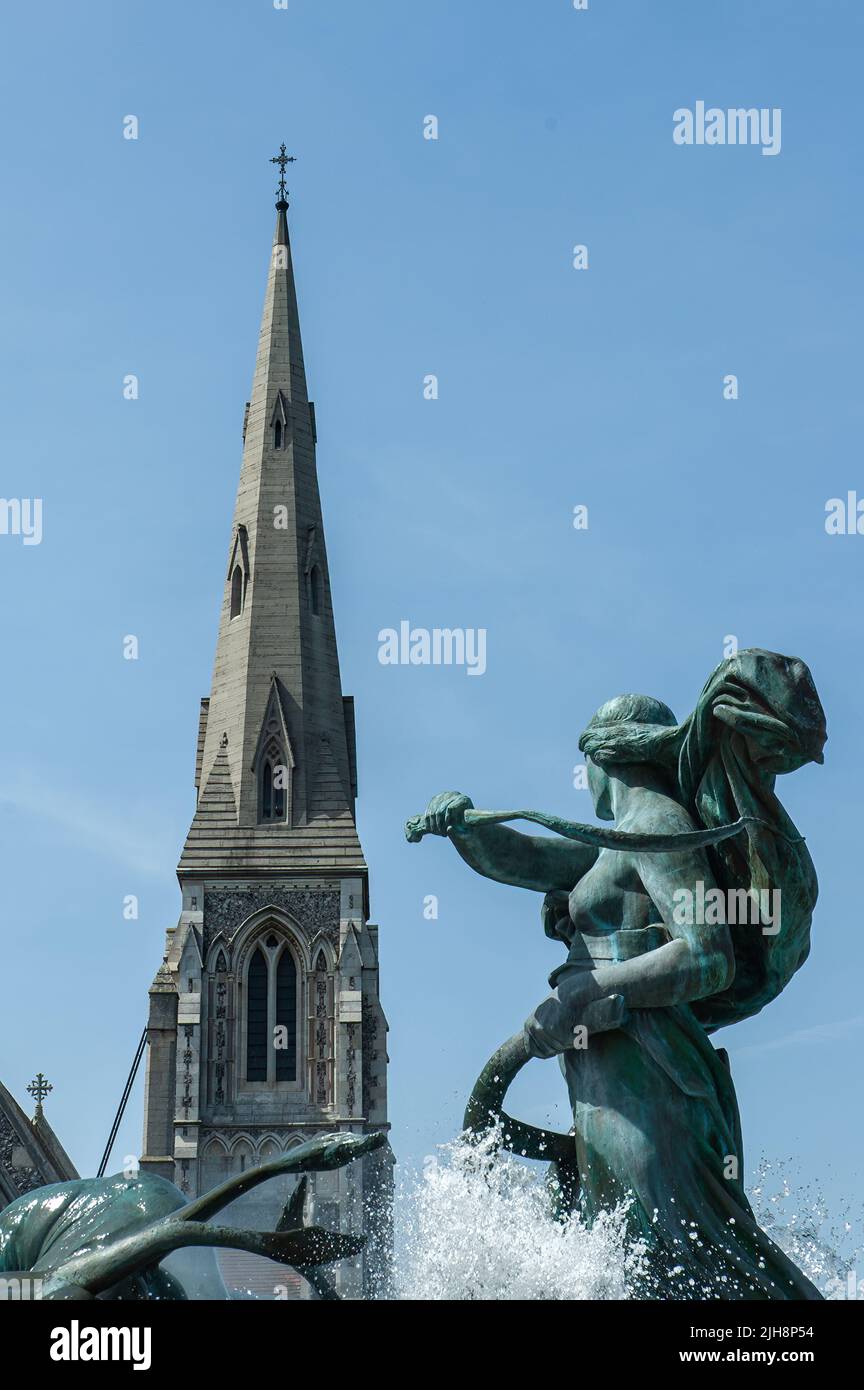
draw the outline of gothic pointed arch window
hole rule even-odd
[[[291,770],[280,744],[276,739],[272,739],[267,746],[260,761],[259,788],[259,820],[265,823],[284,823],[288,818],[290,801],[289,799]]]
[[[242,568],[238,563],[232,572],[230,602],[230,618],[233,619],[241,614],[243,603],[244,578]]]
[[[277,393],[270,419],[270,426],[272,430],[273,449],[280,450],[287,446],[289,433],[289,404],[281,390]]]
[[[299,1078],[298,1053],[299,996],[300,976],[297,960],[286,935],[272,927],[261,938],[250,956],[246,972],[246,994],[243,1022],[245,1045],[245,1078],[248,1083],[296,1084]]]
[[[297,1078],[297,975],[295,962],[289,950],[284,949],[279,957],[276,969],[275,1025],[277,1030],[276,1081],[292,1081]]]
[[[229,589],[229,616],[232,621],[243,612],[248,577],[250,573],[248,537],[247,528],[242,524],[237,526],[234,538],[226,576]]]
[[[255,1160],[254,1150],[250,1141],[242,1137],[239,1141],[235,1142],[229,1155],[233,1172],[240,1173],[254,1166]]]
[[[205,1146],[202,1154],[201,1161],[202,1190],[206,1191],[224,1182],[232,1174],[232,1166],[231,1157],[225,1144],[218,1137],[212,1137]]]
[[[249,966],[247,979],[246,1020],[246,1048],[247,1068],[246,1073],[248,1081],[267,1081],[269,966],[264,952],[259,946],[253,954]]]

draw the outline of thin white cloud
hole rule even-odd
[[[57,826],[69,841],[144,875],[155,878],[170,870],[179,846],[170,846],[149,821],[139,814],[135,824],[135,811],[125,811],[122,817],[106,813],[104,805],[94,805],[74,791],[58,786],[54,775],[46,771],[44,778],[31,775],[19,777],[15,782],[0,786],[0,806],[9,806],[17,815],[28,816]]]
[[[751,1056],[799,1044],[806,1045],[840,1041],[845,1043],[858,1031],[864,1027],[864,1015],[858,1015],[842,1020],[832,1021],[793,1031],[773,1040],[729,1049],[732,1056]]]

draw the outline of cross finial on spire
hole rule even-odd
[[[36,1101],[36,1116],[41,1118],[42,1112],[42,1102],[49,1092],[53,1091],[53,1086],[49,1083],[40,1071],[34,1080],[29,1083],[26,1089],[33,1096]]]
[[[296,162],[296,157],[292,156],[287,156],[285,143],[283,142],[280,147],[280,151],[278,155],[271,158],[270,162],[280,166],[280,181],[277,190],[280,202],[287,204],[287,189],[285,181],[285,170],[288,163]]]

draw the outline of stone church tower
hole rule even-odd
[[[210,697],[201,701],[195,777],[197,805],[178,868],[183,903],[179,924],[168,930],[165,958],[150,989],[143,1167],[169,1178],[191,1196],[320,1133],[387,1130],[386,1023],[378,993],[378,929],[369,920],[368,873],[355,824],[357,782],[353,700],[342,693],[316,466],[316,415],[307,393],[283,177],[251,396],[244,421],[242,465],[221,595],[221,613]],[[335,1229],[370,1232],[364,1258],[339,1269],[338,1280],[347,1295],[367,1293],[387,1252],[392,1155],[388,1146],[353,1166],[314,1178],[311,1217]],[[299,1293],[300,1280],[279,1266],[241,1255],[228,1281],[270,1290],[287,1281]],[[278,1180],[259,1189],[257,1215],[270,1224],[285,1199]]]

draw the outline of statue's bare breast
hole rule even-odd
[[[569,894],[569,912],[572,923],[578,931],[588,934],[600,934],[613,932],[623,928],[641,928],[657,921],[657,914],[644,888],[633,856],[619,851],[602,850],[595,863]]]

